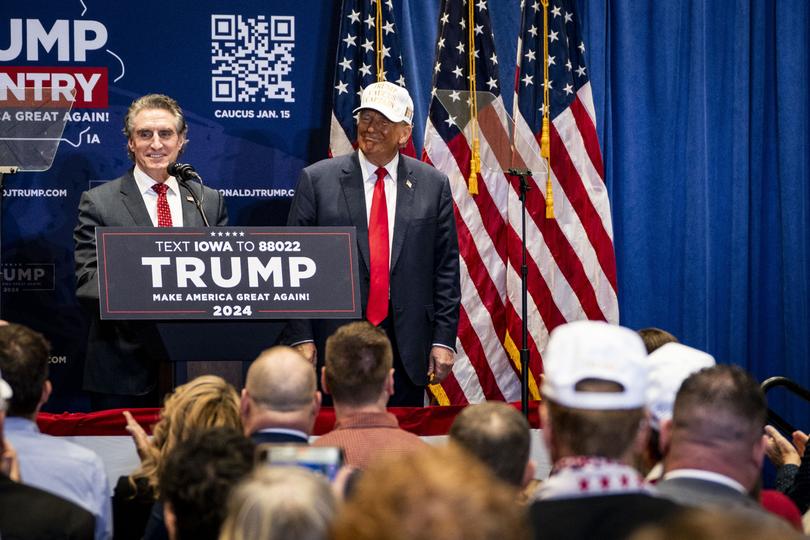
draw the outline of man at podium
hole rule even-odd
[[[355,226],[357,230],[361,296],[365,319],[386,330],[394,351],[395,392],[388,403],[393,406],[423,406],[426,384],[442,381],[452,369],[459,313],[460,294],[458,248],[451,191],[448,178],[433,167],[401,154],[399,150],[410,138],[413,116],[413,102],[406,89],[390,82],[378,82],[365,87],[357,113],[358,150],[351,154],[321,161],[302,170],[287,222],[291,226]],[[314,363],[326,340],[345,320],[289,321],[283,337],[284,342],[297,348]]]
[[[135,166],[118,178],[82,193],[79,207],[78,223],[74,230],[77,298],[92,311],[82,387],[91,394],[91,407],[95,410],[125,407],[159,406],[158,383],[158,365],[166,355],[154,323],[147,321],[100,321],[98,314],[99,287],[98,289],[95,228],[115,226],[196,227],[204,226],[203,212],[211,225],[226,226],[227,216],[222,196],[216,190],[179,181],[167,171],[167,167],[176,161],[187,141],[188,128],[181,109],[175,100],[165,95],[151,94],[137,99],[131,104],[124,119],[124,132],[128,140],[126,149]],[[194,202],[195,197],[204,202],[199,210]]]

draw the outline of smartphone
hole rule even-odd
[[[256,463],[272,466],[301,466],[322,474],[332,481],[344,463],[343,450],[338,447],[315,447],[299,444],[260,444],[256,451]]]

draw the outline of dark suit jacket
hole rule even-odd
[[[589,540],[593,539],[606,540],[622,540],[627,538],[637,529],[646,524],[656,524],[682,510],[680,506],[666,499],[641,493],[629,493],[596,496],[541,500],[534,502],[529,509],[530,518],[534,532],[534,538],[540,540]]]
[[[764,516],[770,514],[753,497],[720,483],[698,478],[682,477],[662,480],[654,485],[659,494],[687,506],[712,507],[717,506],[729,510],[745,511]]]
[[[251,434],[250,438],[256,445],[270,443],[275,444],[279,443],[284,444],[301,444],[308,445],[310,441],[306,438],[302,438],[291,433],[266,431],[266,432],[259,431]]]
[[[431,166],[401,154],[397,174],[397,200],[391,255],[390,297],[393,321],[399,353],[408,375],[415,385],[427,384],[427,367],[430,348],[435,343],[454,348],[458,324],[460,296],[458,248],[452,197],[447,177]],[[356,226],[360,277],[361,303],[365,310],[369,287],[369,251],[366,207],[361,165],[356,153],[321,161],[306,168],[301,172],[288,219],[289,226]],[[310,340],[314,341],[322,359],[325,339],[347,321],[343,320],[290,321],[283,337],[285,343],[292,344]]]
[[[92,540],[94,536],[94,518],[91,513],[68,501],[39,489],[14,482],[4,475],[0,473],[0,535],[3,540],[43,539]]]
[[[101,321],[97,318],[99,289],[98,291],[95,228],[103,226],[123,227],[152,226],[151,221],[131,169],[126,175],[82,193],[79,208],[78,223],[74,230],[76,279],[76,295],[92,314],[84,378],[84,389],[97,392],[128,395],[140,395],[148,393],[156,383],[156,362],[166,356],[153,323],[139,321]],[[223,226],[228,223],[222,195],[218,191],[204,187],[204,209],[211,225]],[[184,226],[193,227],[205,226],[195,205],[187,200],[188,192],[180,187]],[[200,199],[200,184],[191,183],[196,195]]]

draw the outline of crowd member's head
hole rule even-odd
[[[580,321],[560,326],[552,332],[546,351],[544,362],[545,371],[541,392],[544,397],[540,407],[544,438],[554,461],[571,456],[596,456],[628,462],[646,445],[649,429],[646,419],[645,396],[647,382],[646,351],[640,337],[630,329],[595,321]]]
[[[217,539],[226,514],[226,504],[232,488],[250,473],[253,465],[254,444],[240,432],[229,427],[200,430],[192,434],[185,440],[179,443],[168,456],[160,474],[161,498],[164,504],[164,516],[171,540],[196,540]]]
[[[19,482],[19,470],[15,453],[6,447],[6,443],[3,434],[5,417],[9,402],[13,394],[11,388],[2,377],[2,370],[0,370],[0,475],[8,476]]]
[[[325,391],[332,395],[336,407],[356,407],[374,405],[384,408],[389,398],[393,393],[393,356],[390,342],[385,332],[367,322],[363,321],[348,324],[343,326],[327,339],[325,364],[322,374],[322,385]]]
[[[731,512],[714,509],[710,510],[694,508],[679,513],[659,524],[648,526],[635,533],[630,540],[712,540],[723,539],[746,540],[797,540],[804,537],[794,530],[785,522],[778,520],[764,520],[738,512]]]
[[[643,472],[645,473],[662,459],[663,455],[659,442],[661,425],[672,418],[672,412],[676,394],[682,383],[687,377],[703,368],[715,365],[715,359],[707,353],[681,344],[672,342],[664,345],[650,353],[647,360],[647,364],[649,369],[647,395],[647,405],[650,413],[651,437],[646,451],[643,456]]]
[[[150,94],[139,98],[132,102],[124,119],[124,133],[128,139],[127,146],[129,156],[143,172],[159,182],[165,181],[169,176],[167,166],[176,160],[185,147],[188,128],[181,109],[175,100],[162,94]]]
[[[358,145],[368,160],[379,167],[386,165],[407,142],[411,134],[414,108],[412,100],[406,88],[384,81],[370,84],[363,90],[360,106],[354,110],[357,120]]]
[[[129,478],[133,483],[140,478],[146,478],[157,496],[159,485],[158,479],[166,457],[177,444],[185,440],[198,431],[214,427],[227,427],[242,430],[239,412],[239,396],[234,388],[219,376],[205,375],[177,387],[167,399],[160,414],[160,419],[153,429],[152,444],[146,448],[140,468]]]
[[[294,429],[310,435],[321,404],[321,396],[317,388],[316,374],[312,365],[296,350],[286,346],[277,346],[262,352],[249,368],[241,399],[241,414],[245,432],[248,435],[265,428],[283,428]]]
[[[638,330],[638,334],[642,338],[648,354],[668,343],[677,343],[678,339],[670,333],[661,329],[653,327],[649,327]]]
[[[233,491],[228,506],[228,512],[218,540],[325,540],[329,538],[329,530],[337,509],[337,501],[330,485],[324,477],[301,467],[259,467]]]
[[[449,439],[460,445],[488,465],[497,476],[506,482],[517,487],[524,487],[534,476],[535,464],[530,459],[530,427],[528,421],[515,408],[501,402],[488,402],[469,406],[462,410],[453,423],[449,432]]]
[[[52,389],[48,376],[48,367],[50,344],[41,334],[19,324],[0,325],[0,368],[6,381],[11,387],[14,394],[8,405],[7,415],[34,418],[42,405],[47,401]]]
[[[718,473],[736,480],[748,491],[754,489],[760,477],[767,439],[763,432],[767,410],[765,397],[757,381],[741,367],[730,365],[718,365],[700,371],[687,378],[682,384],[675,400],[672,420],[663,424],[661,434],[663,447],[669,447],[665,460],[665,472],[681,469],[698,469]]]
[[[333,538],[337,540],[422,540],[489,540],[512,540],[529,538],[524,509],[515,503],[515,490],[500,481],[478,460],[455,444],[440,448],[429,448],[390,460],[381,460],[364,472],[356,484],[354,491],[336,520]]]

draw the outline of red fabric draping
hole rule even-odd
[[[125,429],[126,422],[122,413],[123,409],[116,409],[89,413],[40,413],[37,420],[40,430],[44,433],[56,436],[105,436],[128,435]],[[401,407],[388,408],[397,417],[401,427],[406,430],[421,436],[446,435],[455,417],[463,407],[459,406],[417,408]],[[321,435],[330,431],[335,424],[334,409],[325,407],[320,411],[314,427],[314,435]],[[129,409],[135,418],[149,434],[153,425],[159,420],[159,409]],[[529,422],[533,428],[539,428],[539,417],[537,411],[538,401],[530,402]],[[512,403],[516,408],[520,409],[520,403]]]

